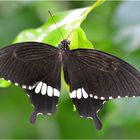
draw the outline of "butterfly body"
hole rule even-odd
[[[50,115],[56,112],[57,107],[60,95],[61,87],[61,69],[63,64],[64,77],[65,81],[70,87],[70,96],[80,115],[81,116],[87,118],[93,118],[97,129],[101,129],[102,126],[97,114],[103,106],[104,103],[109,100],[112,99],[124,97],[134,97],[140,95],[140,73],[133,67],[127,63],[117,57],[111,55],[107,53],[101,51],[90,49],[80,49],[70,50],[70,42],[66,39],[61,41],[57,48],[47,44],[36,42],[26,42],[14,44],[4,48],[0,49],[0,77],[14,84],[23,88],[29,97],[33,105],[35,110],[32,115],[30,121],[34,123],[38,114],[45,114]]]

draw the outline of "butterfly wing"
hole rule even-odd
[[[101,121],[99,119],[97,114],[100,109],[102,109],[103,105],[105,102],[105,101],[92,98],[86,98],[88,99],[80,98],[82,99],[76,98],[74,98],[72,97],[73,102],[76,107],[78,112],[79,112],[80,116],[81,117],[85,118],[94,119],[95,125],[97,129],[101,129],[102,127]]]
[[[34,42],[28,42],[24,43],[20,43],[11,45],[5,48],[0,49],[0,77],[5,79],[15,84],[20,86],[25,89],[31,100],[31,101],[35,108],[35,112],[33,113],[31,118],[31,122],[34,122],[37,114],[40,113],[47,114],[54,113],[56,109],[56,106],[58,102],[58,98],[60,93],[60,80],[61,62],[59,58],[59,56],[58,49],[46,44]]]
[[[134,68],[127,63],[120,59],[116,57],[106,53],[99,51],[95,50],[83,49],[76,49],[78,50],[73,50],[69,52],[68,53],[65,57],[64,62],[65,81],[70,85],[70,96],[73,100],[73,101],[77,108],[80,114],[85,116],[88,117],[93,117],[95,120],[97,110],[100,110],[103,104],[103,102],[109,99],[124,97],[132,97],[139,96],[140,94],[140,73]],[[101,126],[99,120],[98,122],[98,126],[96,123],[96,127]],[[84,103],[79,103],[82,101]]]

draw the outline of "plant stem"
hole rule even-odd
[[[89,7],[85,13],[84,17],[83,15],[83,20],[85,20],[87,16],[91,11],[105,2],[107,0],[96,0],[96,2],[95,2],[90,6]]]

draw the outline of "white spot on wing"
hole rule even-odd
[[[15,83],[16,86],[18,86],[18,83]]]
[[[71,94],[70,92],[70,98],[76,98],[76,90],[75,90],[73,91],[72,92]]]
[[[26,89],[26,86],[24,85],[21,86],[23,87],[21,88]]]
[[[43,113],[37,113],[37,117],[39,115],[43,115]]]
[[[83,87],[82,90],[83,96],[86,100],[88,97],[88,95],[84,89]]]
[[[118,98],[121,98],[121,96],[118,96]]]
[[[77,98],[80,99],[82,98],[82,94],[81,89],[80,87],[78,90],[77,88]]]
[[[47,113],[47,115],[51,115],[51,113]]]
[[[102,97],[101,96],[101,100],[104,100],[106,98]]]
[[[135,98],[135,96],[132,97]]]
[[[94,95],[90,94],[90,97],[93,98],[93,96]]]
[[[94,119],[91,117],[87,117],[87,119]]]
[[[40,91],[42,86],[42,82],[39,82],[36,87],[35,89],[35,93],[37,93],[37,95]]]
[[[113,99],[111,95],[109,98],[109,99]]]
[[[59,89],[58,91],[55,87],[54,89],[54,96],[55,96],[59,97],[60,95]]]
[[[98,96],[94,95],[94,99],[98,99]]]
[[[45,95],[47,91],[47,84],[45,83],[43,83],[41,91],[42,96],[43,95]]]
[[[124,96],[127,98],[128,98],[128,96]]]
[[[48,88],[47,92],[48,96],[51,96],[49,97],[53,96],[53,88],[50,86],[48,86]]]
[[[11,83],[11,80],[8,80],[9,83]]]
[[[28,89],[31,90],[32,90],[32,86],[29,86]]]

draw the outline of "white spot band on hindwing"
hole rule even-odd
[[[70,98],[75,98],[79,99],[84,98],[86,99],[90,97],[91,98],[103,100],[109,99],[110,100],[114,98],[111,96],[107,97],[109,98],[101,96],[102,97],[100,97],[96,95],[91,94],[87,94],[87,93],[84,88],[79,88],[74,90],[70,93]],[[125,96],[120,97],[122,96],[117,96],[117,98],[123,98],[121,97],[129,98],[128,97],[127,95]],[[135,98],[135,96],[131,96],[134,98]]]
[[[42,82],[41,80],[40,82],[39,82],[36,84],[32,86],[28,86],[24,85],[20,86],[24,89],[26,89],[30,90],[34,89],[35,93],[37,94],[41,93],[42,95],[46,95],[46,94],[51,97],[51,96],[55,96],[59,97],[60,95],[60,94],[59,90],[50,86],[47,86],[47,84]],[[14,85],[18,86],[20,85],[16,82],[15,81]],[[11,82],[11,80],[7,80],[10,84]],[[1,78],[1,80],[6,80],[4,78]]]
[[[42,82],[43,81],[39,82],[35,85],[33,86],[29,86],[28,89],[30,90],[34,90],[36,94],[39,94],[46,95],[46,94],[51,97],[54,96],[55,96],[59,97],[60,95],[60,94],[59,90],[50,86],[47,86],[47,84]]]
[[[59,90],[48,85],[47,87],[47,84],[42,82],[43,81],[38,82],[37,84],[33,86],[21,85],[16,82],[13,82],[10,80],[2,78],[0,78],[0,80],[6,80],[10,83],[14,83],[14,85],[19,86],[20,86],[24,89],[28,89],[30,90],[34,89],[36,94],[42,93],[40,94],[45,95],[46,95],[46,94],[51,97],[54,96],[55,96],[59,97],[60,95],[60,94]],[[78,88],[77,90],[73,90],[70,94],[70,98],[75,98],[79,99],[83,98],[87,99],[88,97],[96,99],[104,100],[109,99],[109,100],[115,98],[124,98],[122,97],[128,98],[128,97],[128,95],[114,97],[110,96],[108,98],[106,97],[102,97],[104,96],[100,97],[99,96],[92,94],[87,94],[87,93],[84,88]],[[130,97],[136,98],[134,97],[136,97],[134,94],[133,96],[129,96]]]
[[[88,98],[88,95],[84,89],[85,88],[78,88],[77,90],[73,90],[70,94],[70,98],[74,98],[81,99],[82,97],[86,99]]]

